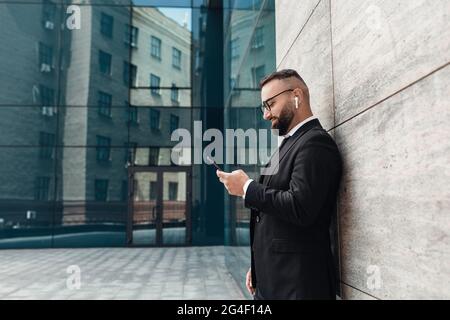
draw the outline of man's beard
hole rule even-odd
[[[278,117],[276,118],[277,122],[274,124],[272,124],[272,129],[277,129],[278,131],[279,136],[283,136],[287,134],[288,132],[289,127],[294,117],[294,113],[290,107],[291,106],[285,106]]]

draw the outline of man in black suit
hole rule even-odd
[[[334,212],[342,169],[340,153],[333,139],[322,127],[319,121],[311,112],[308,87],[298,73],[294,70],[281,70],[266,77],[260,82],[262,105],[264,119],[272,122],[272,129],[278,129],[279,135],[285,137],[279,148],[279,157],[276,162],[270,161],[270,167],[275,168],[274,173],[262,175],[258,182],[251,180],[244,171],[238,170],[228,173],[217,171],[217,175],[231,195],[244,197],[246,207],[251,209],[250,232],[251,242],[251,267],[247,274],[247,290],[257,299],[335,299],[336,282],[329,230],[331,219]]]

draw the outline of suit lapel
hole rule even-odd
[[[321,127],[319,120],[314,119],[304,125],[297,130],[292,137],[288,140],[283,148],[279,154],[279,158],[278,162],[274,164],[274,166],[270,171],[268,175],[262,176],[263,177],[262,181],[265,186],[269,185],[272,178],[275,174],[272,173],[277,171],[283,159],[292,148],[299,139],[307,132],[313,128],[318,126]],[[272,161],[268,162],[271,163]]]

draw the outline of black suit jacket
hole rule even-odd
[[[279,169],[276,174],[261,176],[259,182],[253,181],[248,187],[245,197],[245,206],[251,209],[250,231],[252,283],[257,290],[260,299],[335,299],[335,272],[331,249],[329,230],[331,218],[334,213],[337,193],[341,176],[342,166],[340,154],[334,141],[317,120],[311,120],[298,129],[281,149],[279,156]]]

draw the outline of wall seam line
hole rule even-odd
[[[277,69],[279,69],[279,68],[284,61],[301,34],[315,12],[322,0],[319,0],[318,2],[311,12],[311,13],[304,24],[303,25],[299,32],[296,36],[287,50],[280,61],[281,62],[277,65]]]
[[[356,290],[373,298],[377,300],[383,300],[379,298],[362,290],[347,283],[343,281],[341,281],[341,283],[347,286],[352,288],[352,289]]]
[[[333,35],[333,31],[331,5],[331,0],[329,0],[329,6],[330,40],[330,50],[331,68],[332,90],[332,101],[333,123],[333,127],[337,126],[336,125],[336,114],[335,91],[335,85],[334,62],[334,58]],[[342,278],[342,273],[341,254],[342,250],[340,238],[340,226],[339,203],[339,199],[337,196],[335,205],[336,215],[337,243],[338,252],[337,256],[338,262],[338,266],[339,282]],[[343,297],[343,293],[340,285],[339,290],[340,297]]]
[[[389,95],[385,98],[361,111],[347,119],[342,122],[334,127],[326,131],[330,132],[347,123],[348,122],[361,115],[381,104],[394,97],[413,86],[417,84],[431,76],[436,73],[444,69],[450,65],[450,62],[448,62],[443,65],[439,67],[427,74],[423,76],[402,88],[392,94]]]

